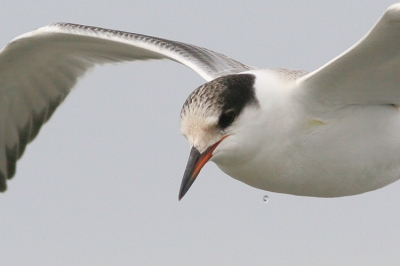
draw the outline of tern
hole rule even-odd
[[[191,68],[207,81],[191,93],[184,104],[180,116],[180,130],[190,143],[191,151],[179,192],[179,200],[184,196],[206,163],[212,160],[226,174],[249,185],[263,190],[303,196],[324,197],[337,197],[360,194],[386,186],[400,178],[400,3],[389,7],[370,31],[358,42],[346,51],[315,71],[309,72],[281,68],[263,69],[252,67],[202,47],[150,36],[70,23],[55,23],[24,34],[14,39],[0,51],[0,191],[6,191],[6,181],[15,175],[17,161],[22,155],[27,144],[35,138],[41,127],[45,123],[81,77],[96,65],[129,61],[169,59]]]

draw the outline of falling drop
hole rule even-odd
[[[264,203],[268,203],[269,199],[268,195],[264,195],[263,199]]]

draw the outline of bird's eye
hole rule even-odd
[[[222,128],[224,129],[225,128],[232,124],[236,116],[235,112],[233,111],[228,111],[226,112],[221,114],[221,115],[219,119],[218,125]]]

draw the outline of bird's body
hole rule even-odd
[[[241,130],[227,146],[222,141],[211,160],[217,163],[219,168],[232,177],[254,187],[271,191],[305,196],[334,197],[352,195],[378,189],[399,179],[400,175],[400,111],[394,105],[362,105],[326,106],[300,98],[295,94],[299,88],[295,81],[287,82],[281,74],[268,69],[264,70],[248,71],[256,75],[255,92],[261,106],[253,108],[237,121]],[[252,129],[247,132],[244,128]]]
[[[0,52],[0,191],[6,190],[6,179],[10,179],[15,173],[17,159],[21,157],[27,143],[33,140],[42,126],[80,78],[95,65],[128,61],[169,59],[185,65],[194,70],[208,82],[191,93],[183,106],[181,114],[181,131],[187,138],[192,148],[182,183],[179,198],[184,196],[207,161],[212,160],[227,174],[251,186],[270,191],[306,196],[333,197],[352,195],[374,190],[400,179],[400,40],[400,3],[389,8],[366,36],[344,53],[313,72],[283,69],[256,69],[220,54],[201,47],[149,36],[74,24],[60,23],[50,25],[17,37]]]

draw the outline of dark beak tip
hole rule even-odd
[[[182,181],[179,193],[178,200],[180,201],[184,196],[187,192],[195,180],[198,174],[198,170],[196,173],[196,165],[201,158],[202,156],[197,149],[193,147],[191,151]]]
[[[191,186],[191,182],[190,184],[186,183],[182,183],[182,185],[179,192],[178,199],[179,201],[184,197]]]
[[[184,194],[183,196],[181,190],[178,196],[178,201],[179,201],[183,198]]]

